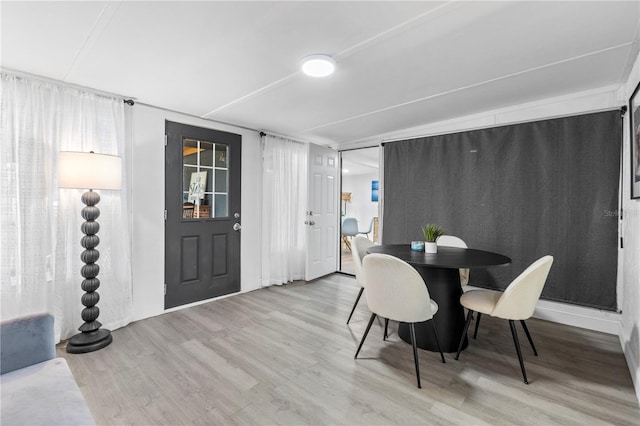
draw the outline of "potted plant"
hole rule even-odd
[[[422,228],[424,236],[425,244],[425,253],[437,253],[437,243],[436,245],[437,238],[445,233],[444,229],[434,224],[428,224]]]

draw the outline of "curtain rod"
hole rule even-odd
[[[383,146],[388,143],[400,142],[402,141],[430,137],[441,136],[465,132],[479,130],[529,123],[578,116],[603,112],[619,110],[623,117],[627,110],[626,105],[619,107],[610,107],[588,111],[586,112],[565,114],[530,120],[525,120],[479,127],[472,127],[449,131],[445,131],[441,133],[423,133],[416,135],[409,135],[386,139],[382,139],[380,143]]]
[[[186,112],[176,110],[164,107],[143,102],[139,101],[135,102],[140,105],[168,112],[170,113],[182,115],[194,118],[213,123],[234,127],[240,129],[256,132],[258,132],[257,129],[218,120],[215,120],[201,116]]]
[[[298,139],[293,138],[288,136],[277,134],[270,132],[268,133],[264,131],[260,131],[259,133],[260,137],[269,136],[290,140],[295,142],[304,143],[314,143],[312,142],[306,141]]]
[[[0,67],[1,73],[11,74],[19,78],[35,80],[51,84],[70,88],[108,98],[117,99],[123,99],[123,102],[133,106],[135,98],[129,99],[124,96],[88,87],[62,81],[43,76],[4,67]]]

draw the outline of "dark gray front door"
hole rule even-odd
[[[241,155],[241,135],[166,121],[165,204],[166,211],[165,230],[165,309],[240,291]]]

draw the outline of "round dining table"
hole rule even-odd
[[[443,352],[456,352],[463,333],[465,324],[464,309],[460,303],[460,298],[462,291],[459,272],[459,268],[483,268],[509,264],[512,259],[503,255],[487,251],[465,248],[438,246],[437,253],[426,253],[422,251],[413,251],[409,244],[374,245],[368,249],[368,253],[381,253],[394,256],[410,264],[417,270],[424,280],[430,296],[438,305],[438,310],[434,318],[434,322],[441,348]],[[437,352],[438,350],[432,326],[426,322],[415,324],[416,340],[417,347],[427,350]],[[411,343],[410,330],[409,324],[400,322],[398,333],[399,337],[407,343]],[[463,349],[467,346],[468,342],[465,335]]]

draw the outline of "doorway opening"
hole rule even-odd
[[[379,169],[380,147],[372,147],[368,148],[360,148],[341,152],[341,216],[340,239],[340,259],[339,272],[355,274],[351,250],[351,240],[357,235],[362,235],[377,243],[379,242],[379,215],[380,189]]]

